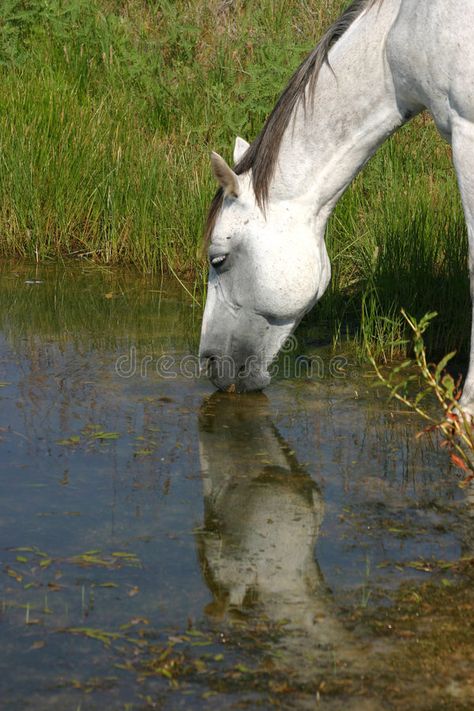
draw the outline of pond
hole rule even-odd
[[[217,395],[195,367],[201,313],[190,293],[174,282],[88,266],[40,267],[4,263],[0,269],[0,560],[0,707],[15,710],[292,708],[355,709],[471,709],[474,701],[472,495],[459,487],[460,475],[450,467],[447,454],[427,437],[416,438],[421,422],[389,405],[386,394],[373,387],[373,375],[342,352],[335,361],[327,347],[305,343],[306,359],[319,367],[296,372],[291,359],[264,395]]]

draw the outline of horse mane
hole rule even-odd
[[[301,100],[306,108],[306,89],[309,88],[309,100],[313,101],[318,76],[324,63],[330,66],[328,56],[331,48],[361,14],[380,0],[354,0],[343,13],[327,30],[315,48],[302,63],[293,75],[265,123],[262,130],[247,150],[242,158],[234,167],[234,172],[239,175],[251,170],[254,193],[259,206],[264,210],[268,197],[269,187],[275,171],[282,138],[296,107]],[[210,204],[205,230],[205,242],[209,241],[219,212],[222,206],[224,194],[222,188],[219,188]]]

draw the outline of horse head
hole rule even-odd
[[[219,201],[209,238],[209,273],[207,299],[203,319],[200,347],[200,358],[212,381],[219,389],[239,392],[264,389],[270,381],[269,366],[285,341],[325,289],[329,280],[329,263],[323,240],[315,237],[315,227],[306,210],[294,200],[279,199],[275,194],[264,206],[255,196],[251,170],[239,175],[230,168],[221,156],[213,152],[211,160],[214,174],[220,185]],[[235,145],[234,160],[240,163],[250,145],[238,138]]]

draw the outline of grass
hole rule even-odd
[[[233,0],[160,0],[2,0],[0,14],[0,257],[26,257],[39,261],[80,256],[100,263],[133,265],[142,271],[171,272],[201,288],[205,281],[205,265],[201,252],[201,236],[206,210],[214,190],[208,158],[211,147],[230,159],[234,135],[254,138],[295,67],[346,3],[336,0],[313,3],[290,0]],[[334,269],[330,290],[312,316],[310,324],[327,322],[333,339],[345,333],[362,345],[369,343],[379,358],[389,360],[403,351],[401,306],[416,316],[435,309],[440,316],[430,344],[435,350],[466,350],[469,327],[469,301],[465,229],[448,149],[426,117],[421,117],[390,140],[376,155],[340,202],[328,228],[328,245]]]

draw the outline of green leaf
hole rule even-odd
[[[441,361],[437,364],[435,372],[435,379],[438,380],[446,366],[449,361],[456,355],[456,351],[452,351],[443,357]]]

